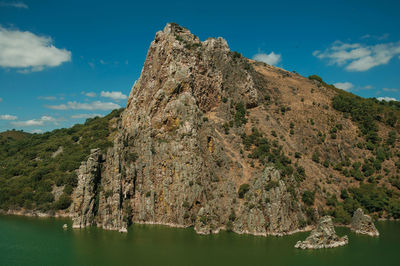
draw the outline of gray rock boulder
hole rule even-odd
[[[348,244],[348,236],[338,237],[335,231],[332,220],[330,216],[323,216],[320,220],[317,226],[304,241],[298,241],[295,246],[295,248],[306,249],[311,249],[332,248],[342,246]]]
[[[374,224],[371,217],[368,215],[364,214],[362,209],[358,208],[355,212],[353,216],[351,226],[351,230],[359,234],[365,234],[370,236],[377,237],[379,236],[379,233]]]

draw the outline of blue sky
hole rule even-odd
[[[245,56],[270,63],[290,71],[294,70],[304,76],[318,74],[327,82],[364,97],[386,97],[400,99],[400,1],[375,1],[249,1],[237,3],[230,1],[149,1],[40,1],[27,1],[0,0],[0,131],[15,128],[30,132],[40,132],[84,122],[87,117],[95,115],[104,115],[114,108],[125,105],[132,85],[139,77],[148,48],[157,31],[162,29],[169,22],[175,22],[188,28],[203,40],[209,37],[222,37],[226,39],[231,49],[240,52]]]

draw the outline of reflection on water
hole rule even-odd
[[[335,249],[317,250],[299,250],[292,247],[296,242],[305,238],[309,233],[299,233],[291,236],[281,237],[259,237],[222,232],[216,235],[204,236],[198,235],[191,229],[183,229],[152,225],[134,225],[129,228],[129,233],[125,234],[93,228],[77,230],[71,230],[71,221],[59,219],[48,219],[4,216],[0,216],[0,265],[161,265],[314,265],[379,265],[397,265],[396,257],[400,241],[400,223],[392,222],[378,222],[377,226],[381,233],[381,237],[377,238],[355,235],[346,228],[337,228],[338,235],[349,234],[349,245]],[[64,222],[70,226],[66,231],[61,228]]]

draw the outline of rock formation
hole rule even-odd
[[[130,223],[161,224],[178,227],[192,227],[200,234],[217,233],[222,230],[259,235],[284,235],[303,230],[318,219],[328,196],[337,198],[339,192],[349,186],[348,169],[338,170],[330,164],[351,165],[349,158],[356,158],[362,152],[371,157],[371,151],[363,150],[357,144],[361,140],[357,133],[357,125],[338,111],[332,109],[332,100],[337,94],[337,90],[319,81],[248,59],[230,50],[226,41],[221,38],[212,38],[202,41],[188,30],[171,22],[157,33],[149,48],[140,77],[135,83],[130,93],[127,105],[120,117],[110,122],[113,134],[108,138],[114,144],[105,151],[94,150],[78,171],[78,186],[73,195],[73,203],[70,209],[75,228],[92,225],[111,230],[126,231]],[[323,246],[336,245],[344,241],[331,235],[327,242],[315,243]],[[306,204],[302,201],[305,190],[314,196]]]
[[[107,229],[125,231],[129,223],[148,223],[184,227],[194,226],[196,232],[203,234],[216,233],[223,229],[258,235],[282,235],[298,231],[306,219],[298,199],[299,194],[297,181],[293,177],[282,178],[278,170],[271,167],[252,169],[244,156],[239,153],[244,127],[231,128],[235,134],[229,135],[224,134],[223,123],[232,117],[234,103],[243,102],[249,109],[257,106],[265,93],[262,76],[251,67],[248,60],[230,51],[225,40],[211,38],[202,42],[186,29],[174,24],[167,24],[163,31],[158,32],[150,47],[140,78],[132,88],[126,108],[117,124],[118,132],[114,140],[114,145],[104,155],[95,150],[78,171],[78,184],[71,209],[75,228],[94,225]],[[249,189],[243,198],[238,198],[238,188],[247,182]],[[272,182],[273,186],[267,187]]]
[[[70,208],[73,214],[73,228],[81,228],[89,226],[95,224],[94,220],[98,206],[97,205],[96,198],[98,186],[101,178],[100,174],[101,172],[100,166],[101,164],[101,153],[100,149],[93,149],[87,161],[82,163],[79,169],[77,170],[78,182],[77,188],[75,190],[73,196],[73,202]]]
[[[374,224],[371,217],[369,215],[365,215],[362,209],[358,208],[355,212],[352,219],[351,226],[351,230],[359,234],[364,234],[376,237],[380,236],[379,235],[379,233]]]
[[[295,246],[295,248],[306,249],[311,249],[332,248],[346,245],[348,242],[348,236],[338,237],[336,234],[331,217],[329,216],[325,216],[320,219],[315,229],[311,231],[310,235],[303,241],[298,241]]]

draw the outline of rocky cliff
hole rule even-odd
[[[215,233],[222,229],[232,230],[239,233],[248,233],[260,235],[275,234],[281,235],[297,231],[306,219],[300,203],[295,198],[299,196],[295,178],[282,178],[279,172],[271,166],[259,171],[250,168],[239,151],[240,135],[245,133],[245,128],[235,128],[237,135],[235,140],[225,134],[221,123],[232,118],[232,104],[242,102],[249,108],[257,107],[263,97],[262,76],[251,67],[246,59],[230,51],[225,40],[212,38],[202,42],[186,29],[174,24],[168,24],[163,31],[158,32],[150,47],[140,78],[133,87],[112,148],[105,154],[99,155],[97,150],[93,151],[87,162],[79,169],[79,181],[72,208],[75,228],[95,224],[106,229],[124,229],[129,222],[163,224],[181,227],[193,226],[198,233],[204,234]],[[241,184],[249,184],[249,189],[242,198],[238,198],[238,190]],[[230,101],[223,102],[228,96]],[[267,187],[272,182],[274,186]]]
[[[283,235],[303,230],[329,211],[344,217],[357,205],[353,202],[349,210],[343,211],[341,200],[354,199],[339,192],[358,185],[359,179],[353,182],[346,167],[376,153],[357,144],[364,138],[357,128],[357,123],[332,108],[332,98],[339,93],[322,82],[245,58],[238,53],[231,51],[223,38],[212,38],[202,41],[186,29],[172,23],[156,34],[150,46],[142,72],[131,91],[126,108],[114,125],[113,146],[103,153],[95,149],[78,171],[78,184],[71,209],[75,227],[94,225],[107,229],[125,231],[130,223],[147,223],[183,227],[193,226],[199,234],[218,233],[221,229],[257,235]],[[392,160],[384,166],[389,172],[396,169]],[[329,199],[331,206],[337,206],[336,210],[326,208]],[[385,135],[388,130],[385,125],[381,127]]]

